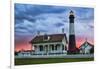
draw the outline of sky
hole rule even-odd
[[[92,44],[94,44],[94,10],[93,8],[79,7],[63,6],[47,5],[41,5],[25,4],[20,4],[16,3],[14,7],[14,12],[15,10],[14,14],[15,26],[14,25],[15,29],[15,51],[18,51],[23,49],[26,50],[31,50],[31,44],[30,46],[29,41],[31,41],[33,37],[35,37],[37,35],[37,31],[41,31],[40,32],[41,35],[46,34],[57,34],[62,33],[62,28],[64,28],[64,32],[65,32],[68,39],[69,31],[69,12],[72,10],[74,12],[75,18],[75,24],[74,22],[75,28],[76,44],[77,48],[78,47],[87,39],[87,41],[91,43]]]

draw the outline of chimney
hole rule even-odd
[[[62,28],[62,33],[64,33],[64,28]]]

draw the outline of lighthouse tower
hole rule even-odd
[[[76,53],[76,43],[75,36],[74,23],[75,15],[74,17],[74,12],[72,11],[70,11],[69,20],[69,41],[68,52],[73,54]]]

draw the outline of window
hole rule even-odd
[[[54,45],[51,45],[52,49],[53,51],[54,49]]]
[[[64,50],[64,45],[62,45],[62,50]]]
[[[56,44],[55,49],[56,51],[58,46]]]
[[[46,33],[44,36],[44,40],[48,40],[48,36],[49,37]]]
[[[45,41],[50,40],[50,36],[46,34],[45,33],[44,38]]]
[[[40,51],[43,51],[43,46],[41,44],[39,47]]]

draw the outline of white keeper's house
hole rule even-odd
[[[81,54],[89,54],[94,53],[94,45],[93,45],[86,40],[79,48]]]
[[[32,46],[32,50],[33,50],[35,51],[31,54],[36,55],[66,55],[67,54],[67,50],[68,44],[66,34],[62,33],[64,34],[51,34],[47,35],[49,34],[42,35],[38,35],[33,38],[30,42]]]

